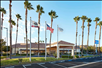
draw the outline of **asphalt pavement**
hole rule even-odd
[[[4,68],[102,68],[102,56],[100,57],[94,57],[90,58],[92,57],[88,58],[83,58],[71,60],[65,60],[58,62],[54,62],[40,63],[35,63],[23,65],[14,66],[6,67],[1,67]]]

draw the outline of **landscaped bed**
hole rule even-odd
[[[46,61],[44,57],[32,57],[31,59],[31,63],[29,60],[29,58],[22,58],[22,62],[20,64],[18,59],[20,58],[13,59],[3,60],[1,62],[1,66],[6,66],[13,65],[17,65],[22,64],[33,63],[46,62],[53,61],[64,60],[68,60],[68,58],[61,58],[57,59],[57,58],[48,57],[47,56]]]
[[[17,65],[30,63],[34,63],[47,62],[56,61],[63,60],[67,60],[69,59],[65,57],[63,58],[59,58],[59,59],[51,57],[47,57],[45,61],[45,57],[33,57],[31,58],[31,62],[29,61],[29,57],[27,58],[23,58],[9,59],[1,60],[1,66],[4,66]],[[93,56],[83,56],[79,58],[93,57],[98,56],[100,55],[95,55]],[[20,64],[19,61],[22,61]],[[73,58],[68,58],[71,59]]]

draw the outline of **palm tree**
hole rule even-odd
[[[13,24],[15,26],[16,25],[15,21],[11,20],[11,40],[12,38],[12,34]],[[11,49],[11,53],[9,54],[12,54],[12,47],[10,45]],[[10,24],[10,21],[9,22]]]
[[[97,16],[94,21],[96,22],[95,29],[94,41],[94,55],[95,53],[95,46],[96,34],[97,26],[97,22],[100,20]]]
[[[80,17],[78,16],[74,18],[74,20],[76,23],[76,40],[75,45],[76,43],[76,54],[77,52],[77,36],[78,30],[77,32],[78,26],[78,22],[80,19]]]
[[[10,58],[11,60],[12,48],[12,36],[11,31],[12,33],[11,22],[11,7],[12,5],[11,4],[12,0],[10,0],[9,8],[10,12],[9,16],[10,26]]]
[[[48,13],[51,18],[51,29],[52,27],[53,19],[57,18],[59,16],[57,16],[55,11],[51,10],[52,11]],[[49,51],[49,55],[51,55],[51,39],[52,33],[50,31],[50,46]]]
[[[39,5],[37,5],[37,10],[36,11],[38,14],[38,24],[40,25],[40,17],[42,14],[43,12],[44,14],[43,7]],[[40,27],[38,29],[38,58],[39,56],[39,37],[40,31]]]
[[[16,47],[18,34],[18,23],[19,19],[22,20],[21,16],[19,15],[21,14],[16,14],[17,20],[17,25],[16,36],[15,48],[15,55],[16,53]]]
[[[84,31],[84,27],[85,29],[84,23],[87,18],[86,16],[82,16],[81,18],[83,22],[82,23],[82,56],[83,54],[83,43]]]
[[[100,21],[97,25],[101,26],[100,27],[99,32],[100,30],[99,35],[99,47],[98,54],[100,54],[100,43],[101,37],[101,33],[102,21]]]
[[[24,44],[25,42],[26,36],[25,38],[24,36]]]
[[[1,31],[1,40],[2,38],[2,33],[3,21],[4,20],[3,17],[5,13],[6,15],[6,10],[4,8],[0,8],[0,10],[2,13],[2,22],[1,26],[2,24]],[[2,47],[1,45],[1,49],[2,51]],[[1,55],[2,57],[2,53],[1,51]],[[2,42],[1,41],[1,43],[2,43]]]
[[[28,48],[27,35],[27,10],[34,10],[34,9],[31,4],[32,3],[30,3],[27,1],[25,1],[24,4],[24,8],[26,9],[25,14],[25,26],[26,38],[26,57],[28,57]]]
[[[87,41],[87,53],[88,55],[88,51],[89,39],[89,33],[91,24],[90,24],[92,20],[89,18],[87,20],[88,24],[87,27],[88,25],[88,30]]]
[[[43,42],[44,44],[44,39]]]

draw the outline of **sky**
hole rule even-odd
[[[52,35],[52,43],[55,42],[57,42],[57,25],[62,28],[63,28],[64,31],[63,32],[59,32],[58,38],[59,42],[61,40],[66,41],[72,43],[76,44],[75,43],[76,26],[75,20],[74,22],[73,18],[76,16],[82,17],[80,16],[84,15],[87,16],[87,17],[92,19],[90,30],[89,43],[89,45],[93,45],[94,43],[95,24],[95,22],[93,20],[96,18],[94,17],[99,17],[101,20],[99,21],[102,21],[102,3],[101,1],[29,1],[33,6],[33,7],[35,10],[28,10],[27,20],[28,32],[28,39],[30,39],[30,16],[32,20],[38,22],[38,13],[36,13],[36,7],[38,4],[44,8],[45,13],[41,15],[40,24],[40,40],[44,40],[45,42],[45,20],[50,26],[51,24],[51,19],[49,15],[48,14],[51,10],[56,11],[56,13],[58,16],[59,17],[53,20],[53,24],[52,28],[54,29],[54,33]],[[17,24],[17,21],[16,14],[20,14],[22,18],[22,20],[19,20],[18,37],[18,43],[24,43],[25,31],[25,14],[24,1],[12,1],[12,18]],[[9,22],[8,24],[9,16],[9,1],[1,1],[1,7],[5,8],[7,12],[8,13],[4,15],[4,23],[3,25],[9,29]],[[32,28],[31,37],[31,42],[37,42],[38,36],[38,32],[37,28]],[[81,43],[82,41],[82,31],[81,27],[82,25],[82,21],[81,18],[79,22],[78,20],[78,36],[77,38],[78,42],[77,42],[79,46],[79,35],[81,35],[80,38],[80,44],[83,44]],[[87,25],[87,21],[85,21],[84,27],[85,25],[84,34],[84,45],[88,44],[87,43],[87,36],[88,30]],[[13,26],[12,41],[13,44],[15,44],[16,34],[16,26]],[[50,32],[51,31],[47,30],[47,43],[49,43],[50,39]],[[99,40],[99,26],[97,27],[96,40]],[[6,31],[7,30],[3,29],[3,38],[7,37],[6,36]],[[102,41],[101,41],[101,47],[102,45]],[[102,36],[101,37],[102,40],[102,38]],[[102,32],[101,34],[102,35]],[[8,40],[9,42],[9,39]]]

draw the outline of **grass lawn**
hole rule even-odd
[[[51,57],[47,57],[46,59],[46,61],[44,57],[32,57],[31,59],[32,61],[30,63],[29,58],[30,57],[26,58],[22,58],[22,63],[19,63],[18,58],[14,59],[2,60],[1,61],[1,66],[4,66],[17,65],[31,63],[35,63],[46,62],[53,61],[64,60],[68,60],[68,58],[59,58],[59,59]],[[89,56],[81,56],[80,58],[93,57],[98,56],[100,55],[93,55]]]
[[[30,63],[29,58],[21,58],[23,59],[21,64],[20,62],[19,64],[18,58],[14,59],[2,60],[1,62],[1,66],[5,66],[14,65],[24,64],[31,63],[35,63],[44,62],[53,61],[64,60],[68,60],[68,58],[61,58],[57,59],[57,58],[48,57],[47,56],[46,61],[44,57],[32,57],[31,59],[32,61]]]

